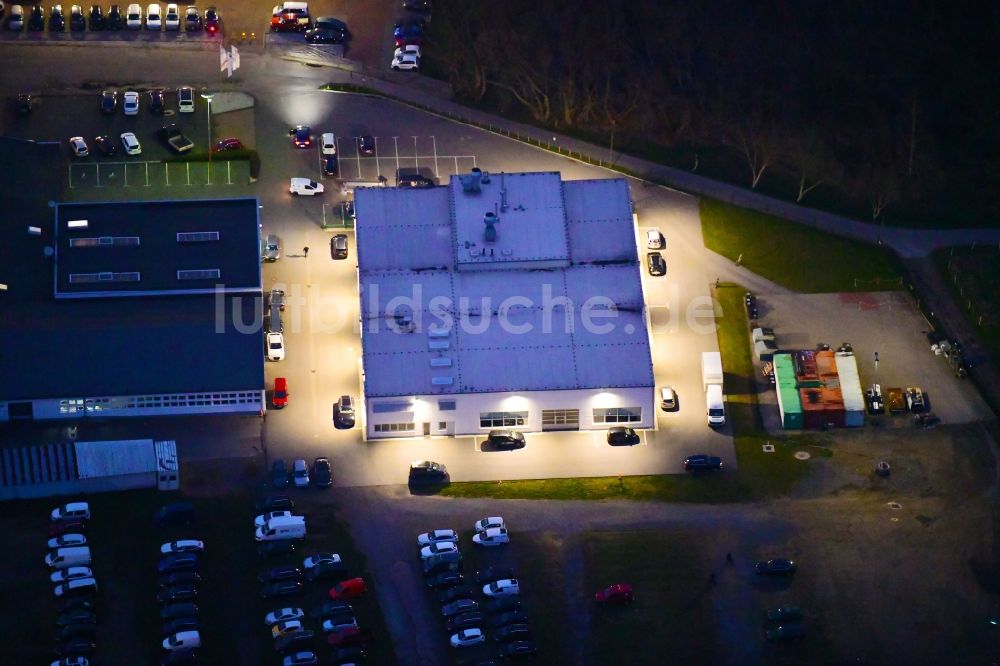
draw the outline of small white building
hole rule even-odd
[[[643,429],[655,425],[654,381],[629,187],[624,179],[563,181],[557,172],[486,175],[475,173],[451,177],[448,186],[427,188],[360,188],[356,190],[357,242],[361,295],[365,430],[367,438],[483,434],[494,428],[514,428],[523,431],[601,429],[620,423]]]

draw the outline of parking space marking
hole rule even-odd
[[[68,165],[69,188],[76,189],[87,187],[101,188],[108,187],[151,187],[160,182],[162,168],[162,181],[165,186],[184,185],[234,185],[232,178],[232,162],[227,160],[224,167],[225,171],[224,178],[218,176],[214,184],[211,179],[214,164],[207,162],[202,162],[206,169],[204,182],[192,182],[190,162],[181,163],[165,161],[139,161],[131,162],[123,161],[107,162],[73,163]],[[183,177],[171,179],[170,172],[172,168],[178,169],[183,168]],[[224,168],[216,163],[215,169]],[[136,169],[141,166],[141,170]]]

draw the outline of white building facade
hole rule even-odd
[[[647,429],[655,424],[654,382],[634,223],[627,183],[621,179],[562,181],[558,172],[490,175],[453,176],[446,188],[368,188],[356,190],[358,254],[361,294],[365,432],[368,438],[485,434],[491,429],[510,428],[523,431],[604,429],[618,424]]]

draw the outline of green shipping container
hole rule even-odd
[[[801,429],[803,425],[803,416],[801,402],[796,381],[794,362],[790,354],[776,354],[773,359],[777,400],[783,428],[788,429]]]

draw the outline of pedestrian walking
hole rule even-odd
[[[303,250],[303,253],[304,257],[308,257],[309,249],[308,245],[307,247],[306,245]]]

